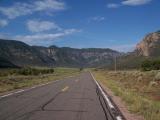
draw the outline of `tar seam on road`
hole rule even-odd
[[[96,80],[91,72],[90,73],[91,75],[96,84],[103,96],[106,101],[108,106],[109,106],[111,110],[114,110],[115,108],[111,102],[108,97],[105,93],[104,91]],[[121,118],[124,118],[118,115],[117,117],[116,115],[116,120],[124,120]],[[109,111],[110,113],[110,110]]]
[[[55,100],[58,95],[62,93],[60,92],[58,92],[54,97],[49,100],[43,105],[42,104],[41,110],[44,111],[45,111],[45,107],[50,103]]]
[[[100,103],[104,112],[106,119],[107,120],[108,120],[107,113],[104,106],[103,105],[102,101],[101,101],[98,88],[96,88],[96,92],[98,96]]]

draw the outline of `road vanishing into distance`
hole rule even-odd
[[[63,80],[61,80],[44,85],[30,88],[31,89],[22,90],[6,95],[0,96],[0,120],[125,120],[125,119],[119,111],[118,109],[94,78],[91,73],[87,72],[85,72],[80,75],[75,77],[71,77]]]

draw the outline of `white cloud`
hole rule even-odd
[[[65,8],[65,3],[61,2],[57,0],[38,0],[40,1],[36,1],[34,4],[35,8],[33,9],[36,11],[51,10],[64,10]]]
[[[121,5],[113,3],[112,3],[110,3],[106,6],[109,8],[117,8]]]
[[[0,19],[0,27],[4,27],[8,25],[8,21],[4,19]]]
[[[122,1],[122,2],[118,4],[114,3],[110,3],[106,6],[109,8],[117,8],[123,6],[127,6],[125,5],[130,6],[138,6],[147,4],[151,2],[153,0],[126,0]]]
[[[9,19],[13,19],[19,16],[30,14],[34,13],[35,12],[39,12],[43,11],[48,12],[53,12],[61,10],[63,10],[67,7],[66,6],[64,2],[61,2],[57,0],[37,0],[35,1],[30,3],[26,3],[18,2],[13,5],[9,7],[0,7],[0,12],[4,15],[8,17]]]
[[[19,40],[25,42],[31,42],[38,41],[36,42],[41,41],[56,40],[56,39],[69,35],[80,31],[81,30],[73,29],[69,29],[65,30],[63,32],[55,33],[40,34],[29,35],[23,36],[19,35],[14,38],[14,39]]]
[[[105,20],[105,17],[100,16],[97,16],[89,18],[89,22],[94,21],[100,22]]]
[[[27,24],[26,24],[28,28],[31,32],[40,32],[47,31],[53,29],[57,30],[61,30],[61,29],[58,25],[53,22],[47,21],[32,20],[27,21]]]
[[[143,5],[148,3],[152,1],[153,0],[126,0],[121,3],[124,5],[135,6],[139,5]]]
[[[0,12],[4,15],[8,17],[9,19],[13,19],[17,17],[22,15],[31,14],[32,12],[30,7],[32,7],[27,4],[23,3],[16,3],[12,6],[10,7],[0,7]]]

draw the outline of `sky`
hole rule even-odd
[[[0,0],[0,38],[5,39],[18,40],[26,43],[30,45],[47,46],[56,45],[60,47],[87,48],[109,48],[124,52],[128,52],[133,50],[138,42],[142,40],[146,34],[160,30],[160,0]]]

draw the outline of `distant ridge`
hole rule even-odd
[[[117,58],[117,69],[139,69],[141,65],[142,62],[147,59],[148,60],[155,60],[159,59],[160,61],[160,31],[155,31],[157,32],[150,33],[144,37],[144,39],[137,44],[136,48],[133,52],[125,54]],[[106,68],[113,69],[114,69],[114,64],[109,65],[111,66],[106,66]]]
[[[2,58],[7,62],[16,66],[47,66],[51,67],[58,66],[77,67],[95,67],[107,65],[111,64],[113,62],[114,56],[119,56],[122,54],[114,50],[109,49],[95,48],[89,48],[81,49],[65,47],[59,48],[61,47],[54,46],[54,45],[49,47],[37,46],[30,46],[22,42],[13,40],[6,40],[0,39],[0,58]],[[4,64],[1,60],[0,63],[0,64]]]
[[[4,59],[5,58],[0,58],[0,68],[20,68],[9,61]]]

